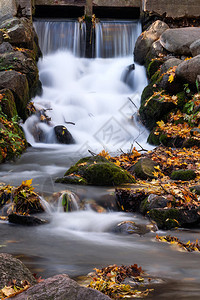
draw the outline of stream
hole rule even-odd
[[[0,174],[2,182],[13,185],[20,185],[23,180],[33,179],[33,185],[35,189],[46,201],[46,213],[40,216],[51,221],[48,225],[30,228],[9,224],[4,221],[0,221],[1,234],[0,246],[2,252],[10,253],[22,260],[31,271],[44,278],[60,273],[66,273],[71,277],[76,279],[92,271],[95,267],[99,268],[112,264],[123,265],[138,264],[151,277],[155,277],[154,291],[146,299],[200,299],[200,288],[199,253],[188,253],[168,244],[157,242],[155,238],[156,234],[163,235],[169,234],[175,235],[183,241],[200,239],[200,230],[181,230],[149,232],[144,234],[122,234],[114,232],[114,228],[122,221],[132,221],[143,226],[149,225],[149,221],[140,215],[118,212],[114,200],[114,188],[103,187],[66,185],[55,183],[55,178],[63,176],[64,172],[80,158],[89,155],[88,150],[97,154],[104,149],[113,155],[129,151],[132,146],[137,146],[136,141],[144,148],[153,149],[146,141],[149,132],[139,123],[137,112],[140,105],[140,96],[147,82],[144,68],[137,65],[133,66],[133,52],[134,44],[141,31],[141,24],[137,21],[103,21],[96,25],[96,57],[92,59],[84,58],[85,47],[83,42],[85,38],[85,28],[74,21],[36,20],[35,27],[44,56],[38,63],[43,89],[42,96],[36,96],[33,101],[36,108],[45,112],[50,119],[50,123],[41,122],[40,115],[34,115],[28,118],[23,126],[28,141],[31,146],[18,160],[1,165]],[[88,203],[86,210],[75,211],[68,213],[62,212],[59,205],[59,192],[68,190],[78,195],[82,203]],[[63,145],[57,143],[53,128],[58,125],[66,126],[75,140],[75,144]],[[94,203],[104,206],[106,201],[108,210],[100,213],[93,210],[90,204]],[[38,131],[43,138],[38,138]]]

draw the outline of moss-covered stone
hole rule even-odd
[[[161,60],[156,59],[152,60],[149,64],[147,68],[147,74],[149,79],[153,78],[152,77],[158,70],[163,63],[163,61]]]
[[[134,183],[135,181],[134,177],[128,172],[117,166],[109,161],[103,157],[99,156],[95,156],[91,157],[87,157],[80,160],[74,165],[65,173],[63,178],[56,181],[57,182],[66,183],[70,176],[75,176],[73,175],[79,176],[84,179],[83,184],[95,185],[100,186],[105,186],[120,185],[126,183]],[[73,181],[69,183],[74,183]]]
[[[13,94],[9,89],[2,89],[4,90],[0,90],[0,94],[2,97],[2,98],[0,102],[1,111],[6,115],[9,120],[13,118],[13,117],[17,115],[17,111]]]
[[[143,105],[146,101],[148,99],[153,95],[154,91],[153,84],[150,84],[146,86],[143,91],[141,97],[141,105]]]
[[[157,146],[161,144],[160,143],[159,135],[156,135],[154,132],[154,130],[152,130],[149,135],[147,141],[149,144]]]
[[[195,194],[200,195],[200,185],[198,185],[190,187],[190,191],[194,192]]]
[[[145,179],[152,179],[156,177],[152,174],[155,172],[155,168],[154,167],[158,165],[158,164],[151,160],[152,159],[146,158],[142,158],[131,168],[131,172],[132,170],[138,178]]]
[[[170,102],[166,102],[162,101],[162,96],[158,95],[155,95],[155,98],[154,96],[150,98],[145,102],[147,103],[142,103],[140,108],[139,111],[140,117],[144,125],[150,130],[151,130],[156,126],[156,122],[162,119],[163,120],[165,120],[166,115],[174,108],[177,106],[174,103]]]
[[[195,179],[196,175],[194,170],[187,170],[183,169],[181,170],[176,170],[172,172],[170,177],[174,180],[178,180],[187,181]]]
[[[57,183],[71,184],[75,184],[86,185],[88,184],[86,180],[82,177],[80,176],[76,176],[70,175],[72,176],[68,175],[70,176],[66,176],[59,178],[58,178],[54,181]]]
[[[174,227],[178,227],[179,222],[180,218],[179,210],[174,208],[170,209],[157,208],[150,210],[148,215],[152,220],[156,222],[159,229],[170,229]]]

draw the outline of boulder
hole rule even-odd
[[[142,202],[146,197],[146,196],[145,192],[134,192],[134,190],[126,189],[116,189],[115,193],[115,197],[118,208],[124,211],[131,212],[138,212],[140,208],[140,206]]]
[[[146,59],[147,54],[149,51],[152,45],[155,41],[159,39],[162,33],[170,27],[165,23],[159,20],[155,21],[150,27],[139,36],[136,42],[134,52],[134,60],[135,62],[140,64],[144,64]]]
[[[141,104],[141,106],[139,110],[140,118],[143,124],[150,130],[151,130],[156,126],[156,122],[164,119],[164,118],[172,109],[176,107],[176,105],[172,102],[165,102],[161,100],[163,98],[162,95],[155,95],[153,98],[153,96],[146,101],[146,102]]]
[[[140,212],[144,214],[148,211],[155,208],[163,208],[167,207],[167,205],[169,201],[168,199],[162,196],[161,196],[154,194],[150,194],[146,199],[142,201],[140,208]]]
[[[180,170],[176,170],[171,173],[170,178],[173,180],[178,180],[187,181],[195,179],[196,175],[194,170],[182,169],[178,169]]]
[[[33,49],[34,47],[34,37],[33,32],[32,25],[30,20],[26,18],[22,18],[20,19],[15,17],[15,18],[8,19],[5,21],[0,25],[0,29],[1,29],[5,30],[6,34],[4,37],[4,41],[8,41],[11,45],[16,46],[22,48]]]
[[[56,138],[58,142],[58,143],[65,144],[71,144],[75,143],[75,142],[71,134],[67,129],[66,127],[61,125],[58,125],[54,127],[54,131]]]
[[[63,300],[109,300],[109,297],[94,289],[81,286],[73,280],[69,278],[67,274],[60,274],[62,275],[57,275],[47,279],[31,287],[24,292],[12,298],[14,300],[35,300],[37,299],[44,300],[56,299]]]
[[[192,84],[195,85],[197,78],[197,77],[200,73],[200,55],[197,55],[189,60],[182,62],[177,68],[175,73],[177,77],[184,81]]]
[[[167,72],[169,69],[175,67],[173,66],[178,66],[181,62],[182,64],[182,60],[174,57],[172,58],[171,58],[165,61],[162,66],[161,68],[161,72],[162,74]]]
[[[2,89],[1,91],[0,89],[0,94],[4,97],[1,99],[0,106],[1,108],[3,113],[6,114],[8,119],[12,119],[13,117],[17,115],[17,111],[14,97],[12,92],[8,89]]]
[[[25,119],[26,117],[25,109],[29,99],[29,93],[28,82],[26,76],[16,71],[12,70],[8,71],[4,71],[0,72],[0,89],[4,89],[5,88],[9,89],[13,92],[18,113],[21,118]]]
[[[7,70],[11,69],[24,74],[27,76],[29,86],[30,96],[30,97],[34,96],[39,84],[39,74],[38,69],[36,63],[33,59],[29,58],[26,57],[22,52],[18,51],[13,51],[15,52],[3,53],[5,54],[0,54],[0,70]]]
[[[160,38],[160,42],[163,47],[168,51],[175,54],[179,55],[183,55],[190,56],[191,54],[190,45],[199,38],[200,34],[200,28],[198,27],[185,27],[187,28],[182,28],[168,29],[164,32],[162,34]]]
[[[132,168],[131,166],[130,172],[134,172],[134,173],[138,178],[145,179],[152,179],[156,177],[152,174],[155,172],[155,168],[154,167],[158,165],[157,163],[148,158],[141,158]]]
[[[145,225],[147,224],[136,224],[135,222],[131,221],[124,221],[120,223],[113,229],[114,233],[127,234],[136,234],[143,235],[151,231],[154,231],[154,233],[157,229],[155,225],[153,224]]]
[[[199,55],[200,53],[200,39],[199,39],[195,41],[190,45],[190,50],[192,54],[193,57]]]
[[[14,49],[10,43],[8,42],[2,42],[4,43],[0,44],[0,54],[2,54],[8,52],[13,52],[14,50]]]
[[[31,273],[21,261],[13,257],[12,255],[8,254],[1,253],[0,256],[0,289],[2,289],[5,285],[9,284],[9,281],[16,280],[16,286],[17,284],[19,285],[21,281],[26,280],[31,284],[35,284],[36,283],[36,279],[34,277]]]
[[[47,221],[33,216],[26,215],[22,215],[14,213],[13,213],[9,215],[8,216],[8,221],[11,223],[27,226],[36,226],[45,224],[49,223]]]
[[[81,159],[67,171],[64,175],[63,180],[65,179],[65,176],[69,176],[73,175],[84,179],[84,183],[91,185],[102,186],[109,186],[118,185],[126,183],[135,183],[134,177],[130,173],[123,169],[117,166],[113,163],[108,161],[106,158],[99,156],[94,156],[92,157],[88,157]]]
[[[56,178],[55,182],[58,183],[68,184],[72,184],[87,185],[87,182],[83,177],[74,175],[67,175],[65,176],[60,178]]]
[[[157,40],[152,44],[145,60],[146,64],[145,65],[149,63],[151,61],[156,58],[160,58],[162,54],[163,55],[166,56],[168,53],[163,47],[160,42],[160,39]]]
[[[194,192],[195,194],[200,195],[200,185],[198,185],[190,187],[190,191]]]
[[[148,214],[150,218],[156,222],[159,229],[170,229],[176,227],[184,227],[188,228],[198,226],[200,223],[200,213],[199,209],[193,209],[173,208],[167,208],[169,209],[163,208],[154,208],[156,209],[151,209]]]

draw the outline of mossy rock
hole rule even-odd
[[[80,160],[67,171],[64,175],[63,179],[64,181],[66,176],[75,175],[81,176],[85,180],[83,184],[88,183],[89,185],[106,186],[119,185],[127,183],[135,183],[134,177],[128,172],[117,166],[103,157],[99,156],[94,156],[92,157],[87,157]],[[62,180],[58,181],[61,182]]]
[[[150,84],[146,86],[143,91],[141,97],[141,104],[144,104],[146,101],[148,99],[153,95],[154,91],[153,84]]]
[[[140,116],[141,120],[146,127],[150,130],[151,130],[156,126],[156,122],[162,119],[163,120],[165,120],[166,115],[173,109],[177,106],[174,103],[170,102],[162,102],[160,98],[162,98],[162,96],[159,96],[155,95],[157,96],[150,98],[152,99],[148,99],[146,103],[142,103],[140,108],[139,111]]]
[[[2,89],[4,90],[0,90],[0,94],[4,97],[1,100],[0,104],[2,112],[6,115],[8,119],[12,119],[13,117],[17,115],[17,111],[15,103],[15,100],[12,92],[8,89]]]
[[[158,70],[163,63],[163,61],[161,60],[156,59],[152,60],[149,64],[147,68],[147,74],[149,79],[153,78],[152,77]]]
[[[174,180],[178,180],[187,181],[195,179],[196,175],[194,170],[188,170],[182,169],[180,170],[176,170],[172,172],[170,178]]]
[[[167,230],[175,227],[179,227],[180,223],[179,225],[180,217],[179,210],[174,208],[170,209],[157,208],[150,210],[148,214],[151,219],[156,222],[159,229],[163,229]]]
[[[150,145],[155,145],[156,146],[160,145],[160,139],[158,134],[157,136],[154,132],[154,130],[152,130],[149,135],[147,141]]]
[[[190,187],[190,191],[196,193],[194,194],[200,195],[200,185],[198,185]]]
[[[155,166],[159,165],[150,159],[148,158],[141,158],[132,168],[131,166],[131,171],[134,172],[137,177],[143,179],[152,179],[156,177],[152,174],[155,172]]]
[[[80,176],[76,176],[70,175],[72,176],[68,175],[70,176],[66,176],[59,178],[56,179],[55,182],[58,183],[70,184],[74,184],[87,185],[87,181],[82,177]]]

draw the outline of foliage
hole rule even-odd
[[[11,298],[25,291],[30,287],[30,284],[27,280],[21,281],[20,285],[16,285],[16,280],[12,280],[10,283],[0,290],[0,299],[6,299]]]
[[[151,290],[147,289],[143,291],[136,290],[128,284],[123,283],[126,278],[130,278],[137,285],[144,280],[141,276],[143,272],[141,268],[136,264],[129,266],[123,266],[111,265],[107,267],[100,269],[95,269],[96,273],[92,278],[92,280],[88,286],[94,289],[98,290],[107,295],[113,299],[130,298],[142,298],[148,295]]]
[[[166,236],[160,236],[156,235],[156,238],[158,241],[170,243],[170,244],[179,246],[182,249],[189,252],[196,251],[200,251],[200,245],[198,239],[194,242],[193,243],[189,241],[185,243],[181,241],[181,240],[176,237],[168,235]]]
[[[7,203],[12,203],[13,205],[12,210],[15,211],[20,214],[25,214],[43,211],[43,209],[40,203],[40,198],[38,194],[34,192],[34,188],[32,185],[32,179],[24,181],[23,181],[21,185],[17,187],[9,186],[11,185],[1,186],[0,189],[0,208],[2,204],[3,206]]]
[[[141,157],[141,153],[137,151],[135,147],[133,147],[133,149],[128,153],[123,153],[120,155],[115,157],[111,157],[107,151],[103,150],[97,155],[104,157],[111,162],[112,162],[117,166],[121,167],[127,170],[130,167]]]
[[[18,117],[17,116],[12,118],[12,120],[7,120],[7,116],[3,113],[1,106],[1,99],[2,101],[4,95],[0,94],[0,144],[0,163],[1,161],[1,156],[3,161],[7,159],[11,159],[11,158],[19,156],[26,148],[27,145],[24,137],[23,133],[19,127],[17,121],[18,121]]]

